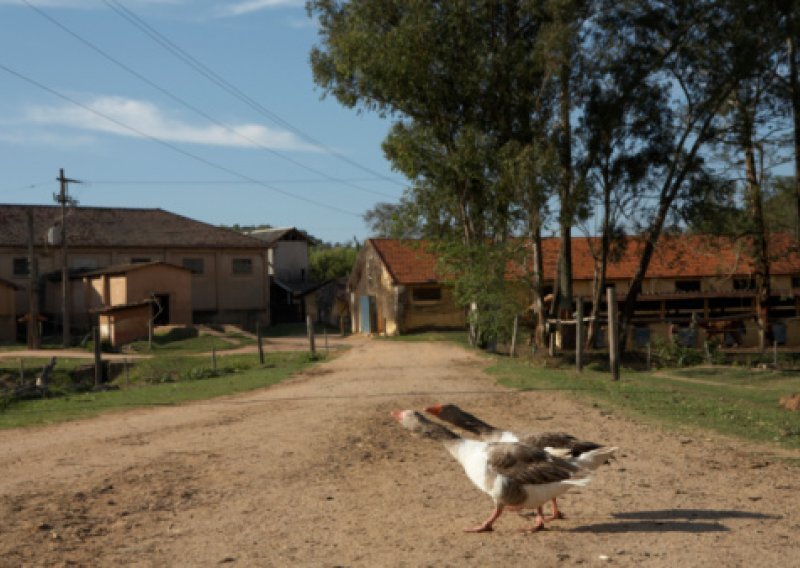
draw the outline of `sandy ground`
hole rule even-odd
[[[0,565],[5,566],[480,566],[800,566],[800,475],[773,455],[771,450],[708,435],[675,434],[575,402],[557,392],[515,393],[499,387],[481,371],[486,361],[451,344],[386,342],[352,339],[354,347],[341,356],[283,384],[243,395],[176,407],[145,409],[39,429],[0,431]],[[532,521],[512,512],[502,515],[492,533],[466,534],[461,530],[482,521],[492,509],[490,499],[473,487],[439,443],[412,437],[391,419],[389,410],[452,401],[493,423],[514,429],[561,430],[622,447],[619,459],[598,471],[589,487],[567,494],[560,503],[568,517],[533,535],[519,532]]]

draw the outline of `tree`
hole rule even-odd
[[[355,263],[358,251],[355,247],[336,246],[334,247],[312,247],[309,252],[310,276],[312,281],[317,283],[348,277]]]

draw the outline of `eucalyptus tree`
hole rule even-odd
[[[658,135],[669,140],[663,161],[653,172],[660,181],[646,207],[637,210],[642,245],[634,274],[624,300],[621,331],[624,338],[632,320],[636,301],[639,295],[658,240],[670,215],[675,213],[677,204],[698,187],[697,179],[704,179],[704,153],[716,134],[721,110],[728,100],[737,80],[731,71],[717,61],[715,46],[725,45],[735,24],[720,1],[712,0],[665,3],[651,0],[636,2],[608,2],[603,9],[605,17],[604,24],[617,40],[620,60],[628,64],[633,78],[657,92],[660,88],[664,101],[662,121],[664,131]]]
[[[463,250],[450,243],[442,251],[452,266],[465,270],[474,265],[474,273],[461,273],[465,281],[485,281],[485,286],[467,286],[474,292],[503,287],[507,261],[518,249],[508,240],[523,223],[528,211],[520,203],[519,190],[502,181],[507,165],[508,147],[529,145],[537,138],[535,110],[541,103],[543,88],[542,52],[538,47],[539,33],[546,18],[537,2],[521,0],[486,0],[467,3],[446,1],[354,0],[347,2],[312,0],[308,5],[309,12],[320,20],[320,44],[312,50],[311,60],[315,83],[342,103],[362,111],[375,111],[396,120],[383,149],[393,166],[412,180],[407,203],[400,205],[427,225],[441,230],[458,229],[451,237]],[[491,298],[488,309],[497,309],[499,303]],[[474,258],[483,251],[486,258]]]

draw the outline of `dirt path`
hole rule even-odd
[[[40,429],[0,432],[0,566],[218,566],[575,566],[787,566],[798,561],[800,525],[798,470],[764,456],[757,447],[737,445],[721,437],[679,436],[576,403],[555,392],[515,394],[497,386],[481,370],[484,360],[449,344],[363,341],[336,359],[282,385],[239,396],[176,407],[141,410]],[[567,518],[532,536],[517,532],[531,521],[512,513],[499,518],[494,534],[465,534],[461,530],[483,519],[491,511],[490,499],[474,488],[439,444],[408,436],[389,416],[389,410],[453,401],[491,422],[518,429],[562,429],[623,448],[619,460],[598,472],[591,485],[562,499]]]

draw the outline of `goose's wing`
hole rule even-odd
[[[580,468],[564,460],[557,458],[538,448],[520,443],[497,442],[489,444],[487,448],[487,462],[489,467],[498,474],[503,475],[515,482],[523,484],[540,484],[556,482],[568,479]]]

